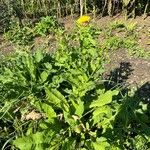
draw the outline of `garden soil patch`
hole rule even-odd
[[[110,63],[108,63],[105,67],[107,73],[106,74],[111,78],[110,76],[115,74],[120,82],[123,82],[131,86],[135,86],[137,85],[139,87],[150,82],[150,59],[138,58],[130,56],[126,50],[124,49],[120,49],[118,50],[110,53]],[[148,17],[144,20],[142,17],[138,17],[135,19],[131,19],[127,20],[130,22],[132,21],[137,23],[137,29],[135,32],[137,31],[138,33],[138,44],[147,51],[150,51],[150,17]],[[96,19],[96,24],[102,28],[106,28],[112,21],[118,20],[122,20],[124,18],[120,17],[116,17],[112,18],[108,17],[103,17],[103,18],[99,20]],[[116,74],[118,73],[119,75]]]
[[[122,49],[118,50],[113,53],[113,51],[110,56],[110,63],[108,63],[105,67],[107,71],[106,76],[110,76],[109,77],[116,75],[116,78],[118,78],[118,82],[122,82],[126,84],[127,85],[131,85],[133,86],[138,85],[140,86],[148,82],[150,82],[150,60],[145,59],[141,58],[137,58],[129,56],[129,55],[126,50]]]

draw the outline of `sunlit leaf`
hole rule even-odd
[[[99,96],[98,98],[99,99],[91,103],[90,107],[98,107],[103,106],[112,102],[112,98],[114,95],[118,95],[119,92],[114,90],[115,91],[107,91]]]

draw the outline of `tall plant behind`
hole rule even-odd
[[[4,32],[4,31],[8,30],[10,23],[9,24],[10,20],[10,13],[6,4],[1,2],[0,3],[0,33]]]
[[[83,15],[83,14],[92,12],[93,15],[96,16],[96,14],[106,15],[112,16],[119,12],[125,12],[126,18],[127,16],[128,15],[134,17],[135,17],[136,13],[144,14],[145,17],[149,12],[150,1],[149,0],[143,1],[137,0],[139,1],[133,0],[84,0],[30,0],[32,1],[26,0],[10,0],[12,1],[6,0],[7,1],[0,0],[2,2],[6,4],[9,10],[13,9],[15,14],[17,14],[18,17],[23,18],[27,17],[31,18],[44,16],[48,15],[57,16],[58,18],[61,17],[68,15],[72,15],[76,13],[79,15]]]

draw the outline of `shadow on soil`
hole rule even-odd
[[[109,89],[110,89],[117,86],[122,88],[120,89],[122,89],[127,92],[128,90],[128,88],[127,88],[129,84],[126,82],[127,80],[134,70],[132,68],[132,64],[131,66],[130,62],[121,62],[119,67],[114,69],[115,70],[110,71],[110,73],[106,78],[107,81],[105,83],[106,88]],[[135,93],[136,96],[143,100],[143,101],[148,102],[150,103],[150,82],[148,82],[144,84],[140,87],[138,88],[137,86],[137,91]]]
[[[123,87],[127,85],[126,81],[132,73],[133,69],[132,68],[132,64],[131,66],[130,62],[121,62],[119,67],[114,69],[115,70],[110,71],[109,75],[107,75],[106,79],[107,81],[105,83],[106,88],[110,89],[111,88],[117,85],[118,86],[123,86]]]
[[[128,62],[121,62],[119,67],[111,71],[110,74],[107,79],[108,80],[105,84],[106,88],[108,89],[112,89],[117,86],[117,87],[121,87],[120,90],[120,94],[118,99],[123,99],[119,102],[118,100],[118,103],[120,103],[120,109],[116,117],[114,122],[113,135],[111,140],[116,141],[118,140],[121,143],[116,143],[116,146],[119,146],[120,150],[125,148],[129,150],[135,149],[138,143],[139,145],[139,143],[134,141],[135,139],[140,140],[144,139],[146,137],[150,138],[150,83],[148,82],[141,86],[141,87],[137,88],[137,90],[133,92],[131,97],[129,94],[130,88],[129,90],[128,85],[126,82],[129,77],[132,73],[133,69],[132,70],[132,65]],[[146,149],[150,147],[150,142],[148,142],[148,140],[143,141],[143,143],[140,143],[141,145],[141,149]],[[127,138],[130,145],[126,144],[126,143]],[[109,129],[108,131],[108,136],[111,131]]]

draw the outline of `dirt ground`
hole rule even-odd
[[[130,84],[136,84],[140,85],[145,83],[150,82],[150,59],[138,58],[134,57],[129,55],[127,51],[123,49],[121,49],[119,50],[114,52],[110,54],[111,61],[110,62],[107,66],[109,68],[107,68],[109,72],[115,69],[119,68],[123,69],[124,67],[124,71],[121,72],[125,74],[129,74],[127,76],[126,82]],[[135,18],[137,19],[129,19],[128,22],[136,22],[137,24],[138,40],[139,45],[145,49],[146,51],[150,51],[150,17],[144,20],[140,17]],[[96,23],[101,26],[107,26],[111,21],[123,19],[120,17],[118,17],[110,20],[109,17],[105,17],[107,18],[103,18],[100,20],[96,20]],[[126,72],[125,70],[126,68]]]
[[[125,49],[120,49],[116,51],[115,51],[110,54],[110,59],[111,59],[110,63],[105,66],[107,74],[110,78],[114,74],[118,74],[118,78],[120,82],[124,82],[130,85],[138,85],[139,87],[143,85],[148,83],[149,87],[150,87],[149,82],[150,84],[150,59],[136,58],[129,55]],[[141,17],[137,17],[133,20],[134,19],[130,19],[127,21],[133,21],[137,23],[137,31],[139,35],[138,44],[142,47],[147,51],[150,51],[150,17],[147,17],[145,20]],[[106,17],[93,19],[93,21],[97,26],[101,28],[109,26],[110,23],[115,20],[119,20],[123,18],[120,16],[112,17],[114,18]],[[3,39],[4,38],[0,37],[0,51],[1,55],[6,54],[12,52],[13,48],[12,44],[8,43],[2,44],[3,43]],[[75,22],[75,18],[69,17],[65,17],[67,18],[60,19],[59,21],[64,24],[66,31],[71,30],[74,26]]]

